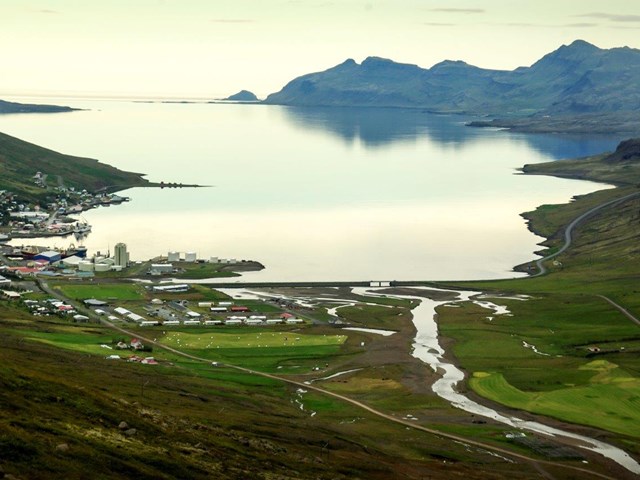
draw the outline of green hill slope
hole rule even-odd
[[[67,187],[94,192],[101,190],[112,192],[136,186],[151,185],[141,174],[123,171],[93,159],[65,155],[24,141],[8,135],[0,133],[0,190],[8,190],[27,199],[39,199],[44,197],[48,194],[48,190],[35,185],[33,177],[39,171],[49,179],[48,184],[57,186],[62,183]]]

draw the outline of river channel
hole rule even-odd
[[[473,414],[485,417],[517,429],[529,431],[554,437],[562,437],[575,440],[578,447],[596,452],[614,461],[628,470],[636,474],[640,474],[640,465],[629,454],[614,446],[595,439],[565,431],[537,422],[529,421],[513,416],[509,416],[475,402],[466,396],[458,392],[456,388],[465,378],[464,373],[455,365],[446,361],[445,356],[445,351],[440,344],[438,336],[438,328],[436,320],[436,308],[441,305],[450,304],[469,300],[481,293],[472,291],[457,291],[458,299],[452,301],[437,301],[422,297],[398,295],[383,295],[394,298],[402,298],[421,301],[412,311],[414,324],[417,330],[412,355],[427,364],[436,372],[443,376],[434,383],[432,389],[439,396],[458,408]],[[353,293],[365,296],[380,296],[375,289],[367,288],[352,288]],[[429,286],[428,290],[439,290]],[[488,302],[479,302],[488,306]]]
[[[458,297],[454,300],[435,301],[425,296],[401,295],[382,293],[379,288],[352,287],[351,292],[357,295],[367,297],[384,297],[416,300],[420,302],[412,309],[413,321],[417,331],[413,344],[412,355],[428,365],[441,376],[432,386],[433,392],[455,407],[475,415],[485,417],[515,429],[532,432],[551,437],[562,437],[571,441],[577,447],[595,452],[613,461],[633,473],[640,474],[640,464],[622,449],[596,439],[559,429],[542,423],[525,420],[482,405],[458,392],[457,387],[465,378],[464,373],[455,365],[445,359],[445,349],[440,345],[436,311],[437,306],[447,305],[455,307],[458,302],[472,301],[497,315],[510,314],[506,307],[481,299],[483,292],[443,290],[426,286],[424,290],[456,293]],[[276,297],[289,299],[302,306],[312,307],[321,302],[342,305],[353,305],[355,301],[336,297],[326,298],[315,298],[307,293],[298,296],[267,293],[254,290],[237,288],[225,288],[219,290],[236,299],[248,299],[257,300]],[[343,371],[313,381],[326,380],[338,375],[348,374],[358,369]],[[370,333],[385,335],[392,332],[367,329],[359,329]],[[326,309],[335,315],[336,307]],[[518,299],[526,301],[526,296]],[[411,287],[418,290],[422,287]]]

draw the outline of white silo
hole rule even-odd
[[[107,263],[97,263],[94,268],[96,272],[107,272],[111,270],[111,265]]]
[[[197,254],[194,252],[186,252],[185,257],[185,262],[196,262],[197,258]]]
[[[167,256],[168,262],[178,262],[180,259],[180,253],[176,251],[169,251]]]
[[[79,271],[87,272],[92,271],[94,271],[94,266],[93,262],[89,261],[81,261],[78,263],[78,267]]]

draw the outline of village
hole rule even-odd
[[[192,329],[197,328],[251,327],[304,324],[305,320],[291,311],[303,309],[300,305],[286,302],[279,298],[256,300],[238,303],[208,287],[175,281],[171,276],[196,268],[204,268],[207,272],[224,266],[243,265],[243,261],[213,257],[206,260],[198,259],[194,252],[181,253],[173,251],[145,262],[131,262],[126,244],[117,243],[112,254],[102,255],[98,252],[88,259],[85,250],[66,256],[60,251],[28,251],[24,249],[0,243],[0,290],[3,300],[24,309],[34,318],[53,317],[73,324],[100,323],[127,329],[150,328]],[[134,360],[153,365],[155,360],[137,356]],[[122,358],[118,355],[110,354],[109,359]],[[117,347],[103,347],[123,349],[121,345]]]
[[[66,187],[60,178],[59,183],[56,187],[47,187],[47,175],[37,171],[32,180],[34,186],[50,193],[45,200],[29,200],[8,190],[0,190],[0,241],[4,241],[14,238],[28,238],[66,236],[74,234],[81,237],[91,231],[91,227],[87,222],[74,219],[69,215],[78,215],[85,211],[102,206],[118,205],[123,202],[129,201],[130,198],[108,193],[92,193],[84,189],[77,189],[71,186]]]

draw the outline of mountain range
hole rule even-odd
[[[264,103],[288,105],[327,106],[363,106],[423,108],[435,112],[479,114],[504,117],[538,115],[551,115],[558,116],[640,111],[640,50],[627,47],[603,49],[582,40],[577,40],[546,55],[529,67],[520,67],[510,71],[484,69],[459,61],[446,60],[427,69],[377,57],[369,57],[359,64],[351,59],[322,72],[307,74],[292,80],[281,90],[268,96]]]

